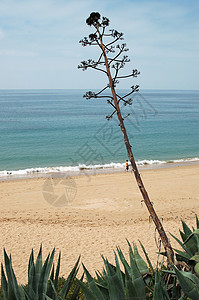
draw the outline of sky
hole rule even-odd
[[[82,47],[79,40],[94,31],[84,22],[93,10],[110,19],[110,29],[116,29],[124,34],[124,41],[129,49],[128,55],[131,60],[123,71],[127,73],[136,68],[141,72],[137,79],[120,80],[119,88],[127,88],[138,83],[142,89],[160,89],[199,90],[199,0],[173,0],[153,1],[131,0],[40,0],[0,0],[0,89],[98,89],[107,84],[107,79],[104,73],[92,70],[82,71],[77,68],[78,64],[83,60],[97,57],[99,50],[95,47]]]

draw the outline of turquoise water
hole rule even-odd
[[[97,166],[106,165],[119,166],[127,159],[127,155],[122,136],[116,117],[109,121],[104,117],[112,112],[112,108],[104,99],[86,100],[82,97],[85,92],[84,90],[0,90],[0,175],[5,175],[7,171],[13,171],[40,168],[57,168],[61,167],[71,169],[79,168],[79,166]],[[122,108],[124,115],[130,113],[129,117],[124,119],[131,142],[136,161],[141,164],[146,163],[150,164],[199,157],[199,91],[179,91],[146,90],[138,92],[134,97],[133,106]],[[119,92],[124,93],[129,91],[122,90]]]

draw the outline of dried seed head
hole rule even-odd
[[[89,18],[86,19],[87,26],[88,24],[89,26],[94,25],[94,26],[98,24],[99,24],[100,14],[97,12],[92,12],[89,17]]]

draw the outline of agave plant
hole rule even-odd
[[[73,283],[79,268],[78,267],[80,256],[78,259],[74,267],[66,280],[60,293],[57,292],[58,278],[59,280],[60,262],[61,254],[59,254],[56,270],[55,272],[53,261],[55,252],[54,248],[51,253],[49,253],[43,265],[42,262],[42,247],[41,245],[37,258],[35,263],[34,260],[34,254],[33,249],[30,255],[28,267],[28,283],[26,287],[22,285],[18,285],[17,280],[12,266],[11,255],[9,258],[4,248],[4,258],[5,268],[6,274],[5,274],[3,265],[1,263],[1,286],[4,300],[38,300],[53,299],[51,300],[65,299]],[[73,299],[75,299],[79,291],[79,286],[74,292]]]
[[[184,251],[176,249],[174,249],[176,254],[177,264],[171,269],[163,269],[162,272],[170,275],[170,282],[172,282],[172,299],[199,299],[199,281],[198,276],[199,278],[199,221],[196,215],[196,228],[189,229],[191,228],[182,220],[182,225],[183,231],[180,231],[181,240],[172,234],[171,235],[178,243]],[[160,253],[164,255],[166,253]]]
[[[199,281],[198,277],[191,273],[192,272],[181,271],[177,268],[174,265],[174,270],[181,287],[184,293],[184,295],[182,299],[187,299],[188,296],[190,298],[188,299],[197,300],[199,299]]]
[[[79,281],[79,284],[84,294],[86,300],[94,300],[98,299],[103,300],[107,299],[114,300],[120,300],[141,299],[139,300],[150,299],[158,300],[165,299],[170,299],[167,290],[166,286],[162,279],[159,271],[154,271],[150,260],[142,244],[140,243],[145,255],[148,265],[141,257],[135,244],[131,248],[131,246],[128,241],[129,251],[129,259],[130,263],[127,262],[121,249],[117,246],[117,251],[114,251],[115,261],[115,265],[112,265],[103,255],[102,257],[104,264],[103,272],[96,272],[96,279],[93,278],[85,266],[83,264],[83,268],[87,279],[88,284]],[[121,270],[120,263],[122,264],[123,270]]]
[[[176,253],[176,257],[177,261],[181,263],[185,266],[187,270],[192,270],[193,268],[197,276],[199,276],[199,221],[197,215],[196,217],[196,229],[192,228],[191,230],[188,226],[182,219],[181,223],[182,222],[183,231],[180,230],[180,232],[181,240],[172,234],[171,235],[179,244],[182,248],[184,251],[176,249],[174,249]]]

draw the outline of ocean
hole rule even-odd
[[[115,114],[109,122],[105,117],[113,112],[113,107],[104,99],[96,99],[86,100],[83,96],[86,90],[0,90],[0,176],[7,176],[38,173],[59,172],[76,172],[88,169],[103,169],[124,167],[125,160],[128,159],[122,135]],[[199,91],[161,90],[141,90],[133,96],[133,104],[129,106],[120,105],[124,116],[130,115],[125,119],[125,123],[132,147],[134,155],[138,165],[156,165],[170,162],[191,161],[199,160]],[[129,90],[119,90],[120,95],[124,95]]]

